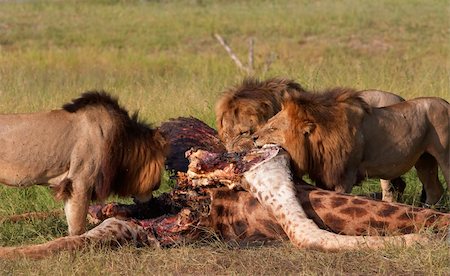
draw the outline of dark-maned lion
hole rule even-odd
[[[254,146],[251,135],[261,127],[273,116],[281,110],[282,103],[286,94],[310,93],[301,87],[301,85],[292,80],[281,78],[276,78],[260,81],[256,79],[249,78],[244,80],[242,84],[232,88],[224,92],[216,104],[216,124],[219,136],[224,143],[228,151],[236,151],[249,150]],[[401,97],[393,93],[377,90],[365,90],[360,92],[360,96],[372,107],[382,107],[398,103],[405,100]],[[391,202],[395,201],[396,197],[400,196],[406,185],[400,177],[393,180],[393,185],[391,185],[389,180],[381,180],[383,200]],[[327,188],[318,183],[317,183],[318,187]]]
[[[225,91],[217,102],[215,110],[216,116],[216,124],[219,136],[224,143],[228,151],[239,151],[249,149],[253,147],[253,142],[250,136],[263,125],[272,117],[281,110],[281,104],[286,93],[298,93],[305,92],[303,88],[297,83],[289,79],[277,78],[270,79],[263,81],[251,78],[246,78],[240,86],[237,86]]]
[[[388,179],[400,176],[415,165],[420,179],[424,185],[427,196],[427,203],[432,204],[439,200],[443,193],[443,189],[437,177],[438,163],[442,170],[446,181],[450,186],[450,148],[449,144],[450,106],[445,100],[438,98],[419,98],[383,108],[372,108],[361,98],[360,94],[352,90],[339,88],[320,94],[298,94],[284,102],[283,110],[269,120],[267,124],[254,134],[256,144],[276,143],[281,145],[290,153],[297,175],[309,174],[311,178],[340,192],[349,192],[354,184],[366,177],[377,177]],[[423,154],[429,162],[417,162]]]
[[[130,117],[127,111],[118,105],[117,101],[104,92],[87,92],[72,102],[64,105],[62,109],[39,113],[0,115],[0,182],[10,186],[21,187],[28,187],[32,185],[49,185],[55,190],[56,198],[64,200],[66,216],[70,235],[82,234],[85,230],[86,218],[89,203],[91,199],[104,200],[111,194],[122,196],[134,196],[143,200],[151,196],[151,192],[159,186],[161,170],[164,166],[164,158],[166,150],[166,142],[160,133],[137,119],[137,114]]]

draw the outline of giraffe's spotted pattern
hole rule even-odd
[[[312,248],[327,251],[335,251],[345,249],[351,249],[363,246],[367,246],[371,248],[385,247],[386,243],[395,244],[410,244],[416,242],[423,242],[428,241],[426,237],[415,234],[411,234],[395,237],[375,237],[349,236],[341,235],[329,232],[318,227],[313,220],[309,219],[297,199],[294,185],[289,167],[289,157],[286,152],[280,151],[278,155],[257,165],[245,173],[244,177],[255,197],[265,206],[272,211],[293,244],[300,248]],[[364,215],[365,210],[358,207],[349,207],[342,213],[357,214]],[[345,205],[347,199],[338,197],[334,199],[334,205]],[[384,223],[381,221],[373,221],[373,223]]]

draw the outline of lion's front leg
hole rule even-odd
[[[64,210],[66,218],[68,225],[68,231],[69,235],[79,235],[84,233],[86,229],[86,219],[88,211],[91,194],[91,189],[86,187],[80,187],[83,185],[75,185],[78,183],[74,183],[72,192],[69,198],[65,200],[64,205]]]

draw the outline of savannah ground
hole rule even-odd
[[[119,97],[121,103],[131,111],[139,109],[142,118],[156,125],[170,117],[194,115],[214,127],[214,104],[222,90],[242,80],[245,74],[238,69],[211,34],[218,33],[224,37],[243,62],[247,62],[248,38],[255,38],[255,76],[262,79],[279,75],[295,79],[308,89],[317,90],[335,86],[345,86],[360,89],[373,88],[395,92],[406,98],[422,96],[439,96],[449,101],[449,2],[436,0],[366,1],[348,0],[296,1],[54,1],[0,1],[0,113],[45,111],[56,108],[87,90],[104,89]],[[440,241],[423,248],[392,248],[376,251],[366,250],[332,254],[294,249],[289,243],[268,247],[236,248],[217,241],[209,241],[162,250],[128,247],[113,250],[92,248],[74,254],[62,253],[41,261],[28,260],[0,261],[0,271],[4,274],[129,274],[133,273],[180,274],[208,273],[225,274],[338,274],[342,273],[423,274],[443,275],[450,274],[450,247]],[[0,226],[0,246],[9,246],[44,242],[66,234],[65,218],[50,218],[13,224],[5,222]],[[0,190],[0,216],[62,208],[62,204],[54,201],[47,188],[13,189],[1,185]],[[416,204],[422,186],[412,170],[405,178],[408,184],[404,202]],[[369,181],[354,189],[355,194],[379,191],[378,181]],[[166,180],[162,188],[167,189],[169,185]]]

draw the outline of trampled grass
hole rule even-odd
[[[119,97],[121,103],[131,111],[139,109],[142,118],[156,125],[171,117],[193,115],[214,126],[213,106],[221,91],[238,82],[245,76],[234,64],[212,35],[217,32],[224,37],[244,63],[247,59],[249,37],[255,38],[255,75],[260,78],[283,76],[295,79],[308,89],[319,90],[335,86],[346,86],[361,89],[373,88],[396,92],[406,98],[422,96],[438,96],[449,100],[449,36],[448,2],[439,0],[363,1],[350,0],[338,1],[210,1],[206,0],[166,1],[103,1],[0,1],[0,112],[32,112],[57,108],[86,90],[103,89]],[[440,244],[424,248],[399,249],[328,254],[295,250],[289,245],[265,248],[235,249],[214,245],[181,247],[165,250],[124,248],[117,250],[93,250],[74,255],[64,254],[42,261],[24,261],[0,262],[4,274],[102,274],[106,271],[113,274],[141,273],[200,273],[236,274],[273,273],[325,274],[346,273],[450,274],[449,247]],[[67,234],[64,219],[57,218],[15,224],[2,223],[0,233],[1,246],[38,243]],[[62,208],[61,203],[55,202],[46,188],[38,187],[22,190],[0,186],[0,216],[25,212]],[[405,202],[416,203],[421,188],[414,171],[405,176],[409,184]],[[379,190],[378,181],[368,181],[354,192],[369,192]],[[269,56],[276,57],[268,70],[265,66]]]

